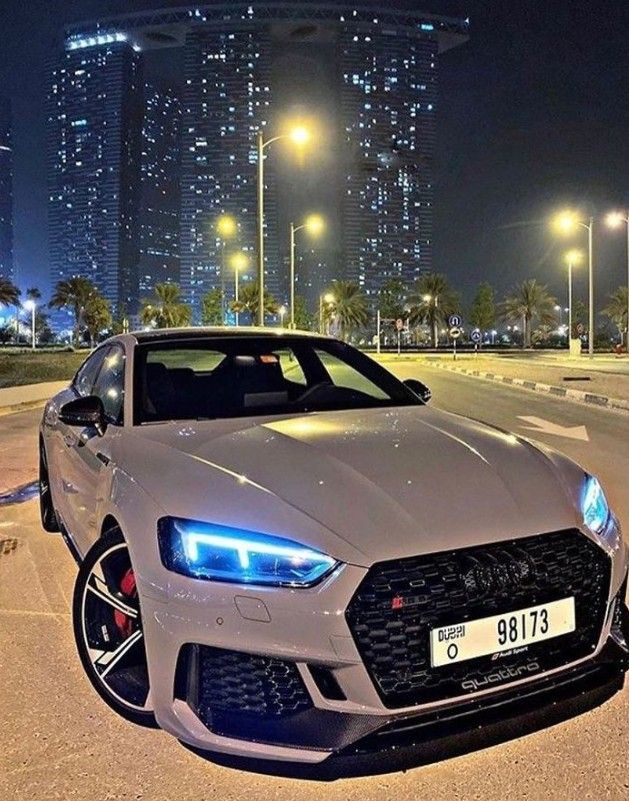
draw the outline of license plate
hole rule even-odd
[[[430,631],[431,654],[431,665],[437,667],[518,648],[573,632],[576,628],[575,619],[575,601],[573,596],[564,599],[532,607],[434,629]]]

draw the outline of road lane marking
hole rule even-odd
[[[519,427],[538,432],[571,439],[586,441],[590,439],[585,425],[575,426],[563,426],[536,416],[525,416],[517,415],[519,419],[531,424],[531,425]]]

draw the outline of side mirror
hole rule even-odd
[[[64,423],[71,426],[95,428],[99,435],[103,436],[107,426],[103,404],[100,398],[92,395],[75,399],[64,404],[59,411],[59,420]]]
[[[432,391],[422,382],[415,379],[406,379],[403,383],[421,399],[424,403],[428,403],[432,397]]]

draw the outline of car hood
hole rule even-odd
[[[572,478],[551,459],[526,440],[467,418],[416,406],[224,420],[175,422],[134,428],[119,462],[169,514],[287,536],[326,551],[342,561],[368,566],[377,561],[519,537],[579,525],[571,482],[579,473],[575,465]]]

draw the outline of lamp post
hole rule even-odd
[[[290,224],[290,276],[289,280],[290,286],[290,296],[289,301],[290,317],[289,326],[292,330],[296,327],[295,322],[295,234],[302,229],[306,229],[311,235],[316,236],[321,233],[325,224],[323,218],[317,214],[310,214],[302,224],[297,226],[292,221]]]
[[[286,314],[286,307],[282,304],[279,308],[280,323],[280,327],[283,328],[284,326],[284,318]]]
[[[574,249],[567,252],[565,257],[568,267],[568,348],[570,348],[570,341],[572,338],[573,315],[572,280],[572,273],[574,266],[581,262],[582,258],[582,253],[578,250]]]
[[[627,228],[627,274],[628,296],[627,321],[626,338],[625,342],[628,355],[629,353],[629,207],[625,213],[619,212],[613,212],[607,215],[606,220],[607,225],[611,228],[616,228],[624,223]]]
[[[258,319],[259,325],[264,326],[264,188],[264,166],[265,150],[273,143],[282,139],[289,138],[298,146],[303,146],[310,138],[310,133],[308,129],[301,125],[293,127],[290,132],[273,137],[265,141],[263,129],[258,131],[256,140],[257,146],[257,258],[259,298]]]
[[[237,224],[235,218],[228,214],[224,213],[217,218],[216,229],[221,241],[221,259],[220,276],[221,298],[221,324],[225,326],[225,313],[226,309],[225,298],[225,280],[226,276],[225,247],[226,240],[234,237],[237,232]]]
[[[231,265],[234,270],[234,292],[235,314],[235,325],[239,326],[239,313],[238,309],[239,297],[239,272],[247,268],[248,260],[244,253],[240,252],[234,254],[231,259]]]
[[[594,217],[590,215],[588,223],[583,222],[575,212],[567,211],[557,216],[556,221],[556,226],[561,233],[566,234],[571,234],[578,226],[588,231],[588,274],[589,296],[588,351],[589,358],[593,358],[594,354],[594,286],[593,263],[593,239]]]
[[[35,316],[36,304],[34,300],[30,299],[24,302],[24,308],[31,312],[31,346],[34,351],[36,347]]]

